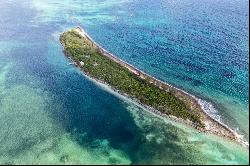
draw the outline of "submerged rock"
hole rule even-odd
[[[227,71],[222,74],[224,77],[231,78],[235,77],[235,74],[234,73],[230,71]]]
[[[64,163],[65,163],[69,160],[69,156],[68,155],[64,155],[60,157],[60,161]]]

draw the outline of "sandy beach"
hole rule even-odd
[[[140,78],[145,80],[146,78],[151,83],[163,90],[168,91],[174,92],[174,96],[175,96],[185,102],[186,105],[191,109],[198,110],[201,116],[202,121],[205,126],[204,128],[200,127],[196,127],[191,121],[187,120],[180,119],[173,116],[166,115],[157,110],[142,103],[128,95],[122,93],[108,85],[108,83],[92,78],[97,81],[107,85],[112,89],[117,92],[127,97],[140,104],[144,107],[157,114],[161,116],[170,118],[171,119],[191,126],[202,132],[214,134],[240,143],[247,147],[249,146],[243,143],[240,136],[234,131],[227,126],[213,118],[207,113],[199,99],[193,95],[190,94],[167,83],[161,81],[151,76],[131,65],[120,59],[116,56],[109,52],[103,48],[98,44],[85,32],[83,28],[79,27],[72,29],[76,32],[91,43],[93,47],[97,49],[101,52],[103,56],[105,56],[115,62],[128,69],[132,73],[136,75]],[[82,71],[79,64],[74,62],[77,67]],[[67,54],[66,56],[72,60]],[[83,71],[85,75],[89,75],[87,74]]]

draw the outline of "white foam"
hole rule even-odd
[[[243,145],[243,146],[248,148],[249,147],[249,143],[244,139],[244,135],[239,134],[239,130],[238,128],[236,129],[231,128],[227,125],[221,121],[221,117],[218,113],[218,112],[212,103],[206,101],[195,97],[195,98],[198,102],[201,107],[205,112],[205,113],[211,117],[223,126],[225,127],[232,132],[233,132],[236,137],[238,142]]]
[[[236,137],[237,137],[237,141],[243,145],[249,147],[249,144],[244,139],[243,140],[244,136],[237,133],[236,130],[233,129],[228,126],[221,121],[221,117],[218,113],[218,112],[212,103],[206,101],[198,98],[195,96],[191,94],[172,85],[166,82],[160,80],[148,74],[143,71],[138,69],[134,66],[124,61],[117,56],[111,53],[105,49],[93,40],[84,29],[80,26],[77,27],[79,31],[78,32],[80,35],[85,36],[91,41],[92,41],[94,45],[95,45],[105,53],[103,54],[107,54],[112,57],[113,57],[119,61],[141,72],[145,75],[152,78],[157,81],[170,87],[178,91],[180,91],[187,95],[196,100],[201,107],[205,114],[210,117],[216,121],[221,125],[228,129],[229,131],[233,132]]]
[[[55,41],[59,41],[59,40],[61,33],[60,31],[54,31],[56,32],[52,33],[53,40]]]
[[[217,121],[221,121],[221,116],[219,115],[217,110],[216,109],[211,103],[201,99],[197,98],[196,99],[203,110],[211,117]]]

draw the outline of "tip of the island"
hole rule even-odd
[[[202,109],[202,107],[199,103],[197,98],[190,94],[167,83],[161,81],[153,77],[122,60],[105,49],[95,42],[82,27],[78,26],[63,33],[60,37],[60,41],[64,49],[65,55],[72,60],[79,69],[86,75],[96,80],[96,81],[104,83],[112,87],[112,89],[120,93],[129,97],[152,111],[165,117],[168,117],[172,119],[189,125],[202,132],[209,133],[224,137],[236,141],[240,141],[238,134],[222,123],[214,119]]]

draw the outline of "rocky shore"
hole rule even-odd
[[[220,122],[214,119],[205,112],[199,102],[199,99],[192,95],[171,85],[161,81],[151,76],[131,65],[120,59],[109,52],[96,43],[81,27],[76,27],[78,28],[71,29],[74,31],[84,38],[90,43],[94,49],[98,49],[102,54],[104,56],[126,68],[132,73],[136,75],[137,77],[141,79],[146,80],[163,90],[167,91],[167,92],[171,91],[174,95],[176,97],[183,101],[187,106],[190,109],[198,111],[201,117],[201,119],[204,125],[203,127],[198,127],[190,121],[188,120],[183,120],[179,118],[176,118],[170,115],[165,115],[165,114],[158,111],[153,108],[148,106],[134,98],[131,98],[135,101],[138,102],[149,109],[150,110],[162,116],[166,117],[166,116],[189,125],[196,128],[198,130],[202,132],[209,133],[224,137],[229,139],[232,140],[240,142],[240,139],[236,132]],[[82,64],[75,62],[74,62],[76,66],[80,68],[81,69]],[[73,61],[70,57],[70,55],[65,55],[69,58]],[[121,93],[123,95],[130,97],[129,95]],[[65,47],[63,42],[61,42],[62,46]],[[109,85],[109,84],[101,81],[101,82],[106,84]],[[100,82],[100,80],[93,78],[96,80]],[[113,89],[117,91],[117,89],[113,88],[111,89]],[[84,72],[84,73],[88,75],[88,73]],[[119,90],[118,91],[120,94]]]

